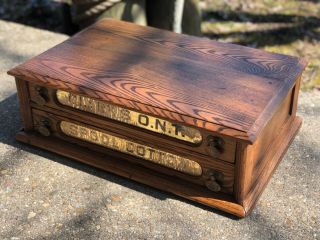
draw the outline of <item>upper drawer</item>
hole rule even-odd
[[[147,141],[156,143],[160,145],[169,145],[188,151],[196,152],[207,156],[233,163],[235,159],[236,140],[222,137],[217,134],[178,123],[142,113],[118,106],[107,102],[84,96],[54,89],[48,88],[30,83],[29,86],[29,92],[33,107],[44,110],[49,107],[51,111],[62,111],[68,114],[71,114],[98,127],[106,129],[113,129],[129,136],[138,134]]]

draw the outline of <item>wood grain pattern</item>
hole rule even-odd
[[[217,133],[227,138],[236,138],[240,141],[248,142],[252,142],[254,140],[249,138],[248,134],[245,132],[230,128],[220,125],[193,118],[188,116],[182,115],[162,109],[158,109],[141,103],[134,102],[129,100],[125,100],[121,98],[105,94],[98,93],[97,91],[93,91],[86,88],[79,88],[76,86],[65,82],[62,86],[57,80],[46,77],[42,77],[37,75],[31,74],[28,70],[24,71],[17,70],[18,74],[16,75],[23,75],[24,79],[38,85],[48,86],[54,88],[61,89],[75,93],[93,97],[102,100],[125,107],[127,107],[130,109],[146,113],[164,118],[188,125],[193,126]]]
[[[83,94],[101,99],[144,112],[192,125],[209,130],[220,130],[221,134],[238,137],[253,142],[264,126],[265,120],[273,114],[278,103],[284,99],[284,93],[293,86],[295,80],[305,66],[304,62],[296,58],[277,54],[268,53],[258,50],[177,34],[155,29],[138,26],[128,23],[111,20],[104,20],[92,26],[63,43],[10,71],[9,74],[22,77],[26,80],[44,84],[48,86]],[[222,130],[217,127],[222,125]]]
[[[252,178],[252,182],[256,181],[257,175],[259,175],[263,165],[268,164],[265,160],[264,156],[267,151],[272,151],[271,147],[272,145],[272,141],[277,138],[286,122],[295,116],[290,115],[290,106],[291,106],[294,94],[292,89],[288,94],[283,102],[279,105],[277,110],[268,123],[263,131],[261,135],[253,145],[248,147],[252,153],[251,156],[253,162],[254,162]]]

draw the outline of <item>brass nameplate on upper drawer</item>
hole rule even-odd
[[[166,135],[171,137],[196,144],[202,142],[202,136],[200,132],[196,129],[181,125],[172,123],[169,121],[159,118],[144,114],[124,108],[98,100],[64,91],[60,90],[57,90],[56,95],[59,102],[63,105],[67,106],[87,112],[88,112],[131,125],[151,131]]]
[[[89,142],[99,145],[121,152],[132,155],[157,164],[185,173],[195,176],[200,176],[202,173],[202,169],[200,165],[196,162],[186,158],[173,154],[150,147],[131,141],[108,134],[98,131],[94,129],[73,123],[65,121],[61,121],[60,124],[61,131],[65,134],[69,136]]]

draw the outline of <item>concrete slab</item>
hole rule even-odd
[[[16,142],[14,136],[20,125],[20,119],[14,80],[5,73],[8,69],[64,40],[66,36],[11,23],[0,21],[0,165],[0,239],[205,239],[320,239],[319,223],[320,219],[320,163],[320,117],[320,92],[301,93],[298,110],[304,121],[302,128],[279,167],[250,217],[240,220],[219,212],[184,200],[162,192],[47,152]]]

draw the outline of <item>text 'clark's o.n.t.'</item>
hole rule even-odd
[[[199,143],[202,141],[202,137],[199,131],[193,128],[181,125],[181,124],[172,123],[169,121],[134,111],[121,107],[98,100],[84,96],[79,95],[64,91],[58,90],[56,93],[58,101],[63,105],[68,106],[84,111],[109,118],[114,120],[132,125],[137,127],[146,129],[150,131],[159,133],[182,140],[188,142],[195,143]]]
[[[16,78],[23,128],[16,136],[18,140],[71,158],[119,175],[241,217],[249,215],[301,125],[302,119],[296,116],[297,102],[302,72],[306,65],[303,60],[293,57],[206,39],[193,37],[109,19],[100,21],[62,43],[12,69],[8,73]]]

